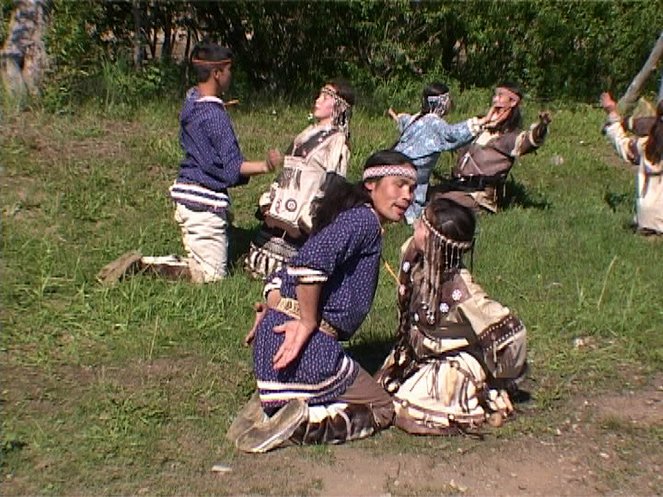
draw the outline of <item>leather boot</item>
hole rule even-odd
[[[238,437],[236,441],[236,447],[241,451],[253,453],[262,453],[277,448],[286,442],[301,424],[305,422],[308,416],[308,407],[306,403],[299,399],[291,400],[272,416],[263,421],[256,423]]]
[[[257,390],[237,415],[226,433],[226,439],[235,444],[240,436],[248,430],[254,425],[265,421],[267,417],[262,408]]]
[[[361,404],[353,404],[337,403],[326,406],[317,406],[309,407],[309,420],[296,429],[290,438],[291,442],[300,445],[321,444],[325,443],[336,444],[367,437],[376,432],[379,428],[374,418],[372,410],[369,406]]]
[[[140,263],[140,270],[142,273],[149,274],[167,279],[176,281],[181,280],[192,281],[191,273],[188,262],[177,256],[164,256],[162,257],[142,257]]]
[[[97,275],[96,278],[102,285],[109,286],[116,283],[126,276],[129,276],[134,274],[140,270],[142,254],[138,251],[130,251],[125,253],[121,256],[108,264],[101,269]]]

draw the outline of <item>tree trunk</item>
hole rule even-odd
[[[142,66],[143,60],[142,31],[142,15],[140,7],[140,0],[134,0],[132,3],[132,11],[134,23],[133,50],[133,56],[134,66],[139,69]]]
[[[168,12],[164,17],[164,26],[163,24],[164,38],[161,53],[161,60],[168,60],[171,58],[172,50],[172,27],[171,18]]]
[[[640,71],[632,81],[623,97],[618,102],[618,106],[623,115],[628,115],[634,108],[638,100],[643,87],[651,73],[655,71],[658,62],[663,55],[663,31],[659,37],[647,60]]]
[[[47,0],[16,0],[5,43],[0,53],[0,72],[6,92],[11,99],[22,100],[26,95],[39,96],[41,83],[48,64],[48,60],[44,42],[44,38],[47,22]]]

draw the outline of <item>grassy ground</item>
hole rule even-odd
[[[5,118],[0,140],[2,231],[1,445],[3,494],[123,494],[276,493],[268,481],[247,481],[244,487],[207,487],[199,482],[216,460],[235,461],[237,456],[223,438],[227,426],[253,389],[249,352],[240,342],[252,321],[252,303],[259,300],[261,287],[246,276],[239,263],[224,283],[201,287],[136,276],[112,288],[100,288],[93,276],[106,263],[131,248],[150,256],[182,252],[167,188],[176,175],[180,152],[177,140],[177,103],[145,108],[129,117],[87,109],[72,117],[29,112]],[[602,111],[586,106],[556,105],[547,145],[515,166],[508,188],[510,204],[500,215],[481,217],[473,274],[490,294],[520,315],[528,327],[532,368],[530,413],[505,426],[499,437],[514,438],[524,433],[543,438],[550,433],[549,423],[572,398],[617,389],[631,372],[645,378],[661,370],[663,359],[661,258],[663,241],[636,237],[630,229],[634,189],[632,172],[618,161],[601,135]],[[283,107],[231,110],[243,150],[247,158],[261,158],[269,145],[283,148],[305,125],[306,108]],[[349,348],[366,368],[374,369],[386,353],[396,325],[393,279],[382,273],[374,308]],[[353,121],[353,154],[350,177],[355,180],[368,153],[392,144],[397,134],[388,118],[359,111]],[[257,227],[253,214],[257,198],[270,182],[265,176],[235,190],[234,261],[239,261]],[[355,445],[386,454],[448,449],[471,442],[412,438],[393,431]],[[464,94],[451,120],[484,110],[489,95],[480,92]],[[395,268],[398,248],[410,232],[405,225],[387,228],[385,256]],[[320,481],[298,480],[285,469],[276,481],[288,480],[287,493],[317,493]],[[333,459],[334,449],[322,446],[287,455],[316,463]],[[443,156],[439,170],[447,171],[452,158]],[[533,119],[538,109],[530,102],[526,121]],[[660,429],[641,438],[661,440]]]

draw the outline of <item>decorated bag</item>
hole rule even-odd
[[[264,215],[265,221],[268,226],[282,229],[291,236],[295,238],[301,236],[302,227],[311,228],[311,203],[318,194],[325,179],[327,171],[307,158],[324,146],[327,141],[339,130],[332,128],[322,130],[313,134],[310,138],[300,145],[293,145],[284,158],[284,166],[270,193],[269,206]]]

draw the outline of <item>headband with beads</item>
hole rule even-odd
[[[345,110],[351,107],[350,103],[338,94],[338,93],[333,87],[329,86],[324,86],[319,93],[331,96],[334,100],[337,103],[341,106],[341,110]]]
[[[362,179],[365,181],[371,179],[379,178],[389,176],[395,176],[407,178],[416,181],[417,177],[416,170],[413,166],[391,165],[375,165],[377,166],[372,166],[364,170]]]
[[[443,235],[437,230],[432,226],[425,213],[421,217],[423,222],[430,232],[444,244],[464,251],[469,250],[473,245],[473,241],[462,242],[450,239]]]

